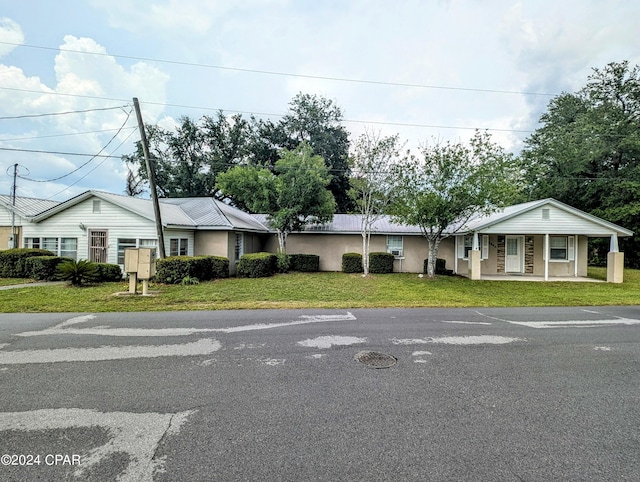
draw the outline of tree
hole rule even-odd
[[[397,194],[391,207],[392,220],[419,226],[428,243],[429,248],[427,274],[431,278],[435,276],[435,266],[440,242],[448,236],[465,229],[466,224],[474,215],[491,213],[512,202],[520,188],[520,171],[512,156],[490,140],[490,135],[485,132],[476,132],[468,146],[460,142],[454,143],[450,142],[424,146],[422,150],[422,158],[413,158],[405,165],[397,166],[396,173],[398,180]]]
[[[219,197],[215,187],[216,176],[230,167],[244,161],[248,155],[249,124],[240,115],[226,117],[219,111],[216,118],[205,116],[198,122],[183,116],[175,131],[168,131],[156,126],[146,125],[150,153],[155,163],[158,193],[162,197]],[[136,166],[139,177],[148,180],[141,143],[136,144],[136,152],[130,155],[123,156],[123,160],[131,166]]]
[[[521,158],[532,167],[529,176],[530,198],[551,197],[638,232],[640,227],[640,66],[631,67],[625,62],[608,64],[604,69],[594,69],[585,87],[574,94],[565,93],[552,99],[540,120],[542,125],[526,142]],[[632,239],[621,240],[621,246],[627,254],[626,261],[629,266],[640,267],[640,239],[637,235]],[[609,243],[601,243],[605,253]]]
[[[312,154],[312,149],[308,144],[303,143],[293,151],[283,150],[280,158],[276,163],[273,172],[267,168],[252,166],[236,166],[218,176],[217,186],[234,204],[242,206],[254,213],[266,213],[272,227],[277,230],[280,254],[286,254],[286,238],[289,233],[302,230],[306,225],[314,223],[324,223],[331,220],[335,211],[335,202],[331,193],[326,188],[330,181],[330,177],[321,157]]]
[[[289,104],[289,113],[285,115],[278,125],[278,129],[272,131],[276,138],[276,143],[280,142],[282,147],[292,150],[298,147],[300,143],[307,142],[311,147],[314,154],[323,158],[331,176],[328,188],[332,193],[336,201],[337,212],[349,212],[353,207],[351,199],[348,193],[349,187],[349,166],[348,162],[349,148],[348,130],[341,124],[343,118],[342,109],[331,100],[320,96],[298,93]]]
[[[351,188],[349,192],[358,211],[361,215],[362,255],[363,272],[365,276],[369,274],[369,255],[370,238],[373,225],[385,211],[391,201],[395,180],[393,169],[401,160],[400,155],[401,147],[398,135],[383,137],[377,133],[365,129],[365,133],[360,136],[353,145],[353,152],[351,158],[351,168],[352,176],[350,180]]]

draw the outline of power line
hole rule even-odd
[[[531,133],[535,131],[531,130],[524,130],[463,126],[451,126],[411,123],[372,121],[353,119],[342,119],[341,122],[356,124],[386,125],[398,127],[413,127],[435,129],[470,130],[483,130],[501,132],[526,133]],[[254,116],[276,117],[280,118],[284,117],[288,114],[281,114],[220,108],[164,103],[149,101],[145,101],[140,104],[203,111],[222,112]],[[96,100],[119,101],[125,101],[123,99],[62,93],[37,91],[33,90],[13,88],[0,87],[0,89],[41,94],[58,95],[92,99]]]
[[[8,116],[0,117],[0,120],[11,120],[29,118],[35,118],[51,116],[56,116],[73,114],[112,110],[125,108],[127,105],[122,106],[103,108],[97,108],[91,109],[70,111],[53,113],[34,114],[28,115],[12,116]]]
[[[125,120],[120,128],[105,145],[99,151],[96,155],[94,155],[87,161],[72,171],[68,173],[58,177],[46,180],[38,180],[32,179],[25,177],[19,176],[20,178],[28,181],[41,183],[48,182],[53,182],[65,178],[81,169],[97,158],[113,141],[117,137],[124,127],[128,121],[131,113],[130,110]]]
[[[71,49],[5,42],[0,42],[0,44],[36,49],[93,55],[140,61],[152,62],[211,69],[276,76],[280,76],[340,82],[389,86],[444,90],[462,91],[482,93],[541,96],[552,97],[558,94],[534,92],[473,88],[457,87],[423,84],[405,83],[340,77],[299,74],[285,72],[255,69],[242,68],[189,62],[143,57],[113,54],[98,52],[90,52]]]
[[[93,134],[97,134],[111,132],[119,130],[117,127],[112,129],[108,129],[89,131],[78,132],[62,134],[56,134],[40,136],[35,136],[14,138],[0,139],[0,142],[11,142],[42,139],[64,137],[80,135]],[[136,129],[136,127],[129,127],[122,130]]]

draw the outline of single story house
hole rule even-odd
[[[476,279],[492,276],[513,275],[542,277],[546,280],[556,277],[584,277],[587,271],[588,237],[609,238],[611,247],[608,260],[608,281],[622,282],[623,254],[618,252],[618,238],[633,235],[631,231],[552,199],[545,199],[507,207],[491,215],[474,217],[463,225],[453,225],[448,228],[449,235],[441,242],[438,257],[446,260],[446,267],[461,275]],[[46,248],[62,256],[124,265],[124,249],[131,247],[157,247],[157,238],[152,201],[97,191],[88,191],[44,210],[22,225],[23,246]],[[231,274],[235,274],[236,264],[242,254],[261,251],[276,252],[278,247],[275,231],[270,228],[265,215],[257,214],[251,215],[212,198],[168,198],[160,201],[166,255],[215,255],[229,258]],[[340,271],[343,253],[362,251],[361,216],[353,214],[336,214],[330,223],[307,226],[304,231],[292,233],[287,237],[287,253],[292,254],[319,254],[321,271]],[[428,244],[418,227],[393,223],[383,215],[373,226],[370,251],[385,251],[395,254],[394,271],[421,273],[428,254]]]
[[[16,247],[23,247],[22,242],[22,226],[27,223],[34,216],[43,211],[59,204],[60,202],[21,196],[16,196],[15,201],[12,195],[0,195],[0,249],[6,249]],[[14,231],[15,245],[12,241],[12,227]]]
[[[124,249],[129,248],[146,247],[157,248],[158,241],[153,204],[150,200],[92,190],[83,193],[44,211],[33,217],[30,223],[23,226],[23,243],[25,247],[47,249],[59,255],[98,262],[105,262],[124,266]],[[243,253],[261,251],[263,247],[263,238],[269,235],[268,229],[247,213],[211,198],[171,198],[159,200],[166,256],[181,255],[215,255],[229,258],[231,275],[235,273],[236,262]]]
[[[446,267],[455,273],[479,280],[484,276],[515,275],[542,277],[546,280],[555,277],[583,277],[587,275],[588,237],[609,238],[611,247],[608,260],[608,281],[622,282],[623,254],[618,251],[618,237],[633,236],[631,231],[553,199],[544,199],[507,207],[491,215],[474,217],[463,225],[453,224],[445,231],[450,234],[440,243],[438,257],[446,260]],[[290,234],[287,239],[288,254],[309,253],[320,255],[320,269],[328,271],[341,270],[341,256],[347,252],[362,252],[361,219],[360,215],[343,215],[337,214],[331,223],[309,226],[303,231]],[[388,217],[382,217],[373,225],[370,250],[391,252],[396,255],[394,272],[422,272],[429,246],[418,227],[391,223]],[[269,239],[265,249],[276,252],[277,242],[273,239]],[[263,224],[268,224],[264,215],[254,215]]]

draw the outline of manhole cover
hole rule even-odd
[[[393,366],[397,363],[397,359],[393,356],[388,354],[371,351],[361,351],[356,354],[354,358],[357,361],[369,367],[374,368],[388,368]]]

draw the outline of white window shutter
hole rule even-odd
[[[569,238],[568,236],[568,260],[574,260],[575,258],[575,238],[574,236],[570,236]]]
[[[462,259],[464,258],[465,250],[464,235],[458,236],[456,236],[456,237],[458,241],[458,250],[457,248],[458,253],[457,254],[458,258]]]
[[[481,258],[484,259],[488,259],[489,255],[489,236],[487,235],[482,235],[481,246],[482,253]]]

